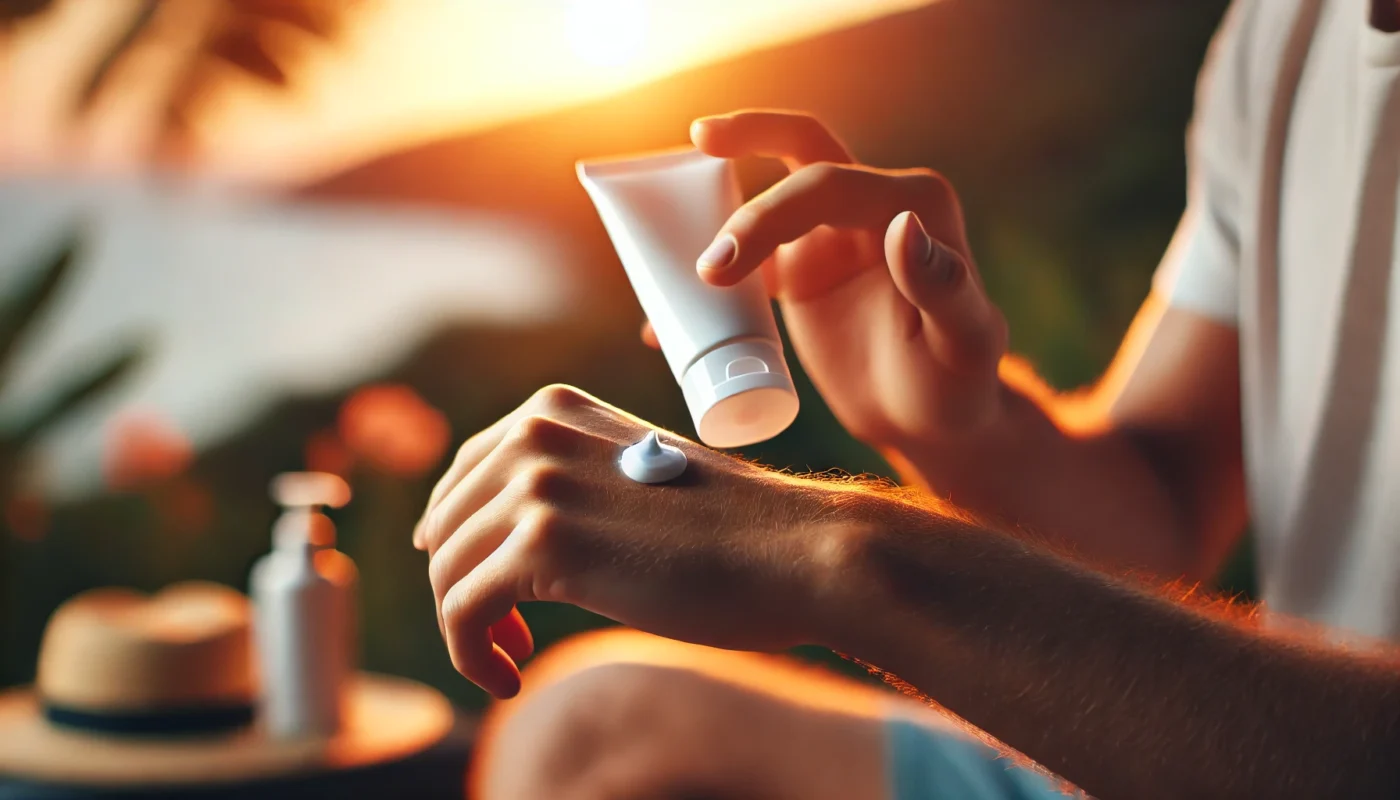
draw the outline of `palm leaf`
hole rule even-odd
[[[143,0],[136,13],[128,20],[121,34],[108,46],[75,99],[75,110],[83,114],[90,109],[106,85],[111,73],[150,26],[160,5],[160,0]]]
[[[126,377],[144,360],[145,348],[134,344],[118,356],[107,361],[100,366],[78,377],[60,389],[41,407],[5,434],[4,440],[7,447],[20,450],[31,442],[35,437],[89,400],[110,389]]]
[[[0,376],[2,376],[27,329],[44,310],[69,274],[80,250],[81,236],[75,232],[67,237],[63,244],[37,272],[29,277],[27,284],[22,286],[9,301],[0,306]]]
[[[214,13],[209,16],[199,49],[182,64],[166,116],[177,122],[189,112],[183,106],[207,93],[207,83],[224,73],[204,68],[211,62],[221,63],[256,81],[277,88],[287,87],[296,53],[279,49],[276,34],[289,32],[311,40],[330,41],[339,34],[345,18],[359,4],[358,0],[220,0]],[[88,113],[110,86],[122,63],[150,31],[163,24],[161,14],[169,10],[182,11],[174,5],[185,0],[142,0],[135,13],[126,18],[122,32],[107,46],[72,104],[78,115]],[[0,0],[1,4],[16,0]]]

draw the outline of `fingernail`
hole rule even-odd
[[[959,265],[959,260],[956,255],[928,234],[917,214],[910,212],[910,233],[906,238],[906,255],[914,266],[922,265],[930,279],[935,282],[945,284],[951,283],[956,279]]]
[[[928,265],[933,256],[933,243],[916,214],[908,212],[908,232],[905,238],[905,256],[911,265]]]
[[[931,241],[931,254],[927,268],[933,281],[943,284],[951,284],[955,282],[961,270],[961,261],[957,255],[948,248],[940,243]]]
[[[700,256],[697,261],[697,268],[715,270],[729,266],[734,260],[737,253],[737,242],[732,234],[724,234],[714,240]]]

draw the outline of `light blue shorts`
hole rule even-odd
[[[903,719],[889,719],[886,725],[888,784],[891,788],[890,800],[934,800],[944,798],[957,798],[961,800],[1043,800],[1068,797],[1050,779],[1028,768],[1017,765],[986,744],[967,737],[954,729],[934,727]]]

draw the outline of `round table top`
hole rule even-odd
[[[200,785],[254,781],[286,776],[348,770],[404,759],[433,747],[453,730],[454,710],[444,697],[428,686],[402,678],[361,673],[348,688],[343,728],[330,738],[284,741],[272,739],[257,725],[224,734],[177,738],[124,737],[64,729],[46,722],[37,697],[28,688],[0,693],[0,778],[109,787]]]

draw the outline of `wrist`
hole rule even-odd
[[[975,424],[937,427],[906,432],[879,442],[867,442],[889,462],[908,483],[915,483],[942,496],[955,488],[963,477],[982,474],[986,468],[997,469],[1005,466],[1007,459],[1024,450],[1027,438],[1041,433],[1046,417],[1036,396],[1015,383],[998,380],[995,401]]]
[[[904,489],[843,487],[830,513],[804,537],[808,548],[810,597],[805,643],[821,646],[868,661],[890,618],[900,613],[898,596],[891,592],[890,553],[904,548],[899,542],[917,538],[920,549],[935,550],[947,545],[942,535],[964,526],[962,522],[932,507],[936,501],[921,495],[916,502]]]

